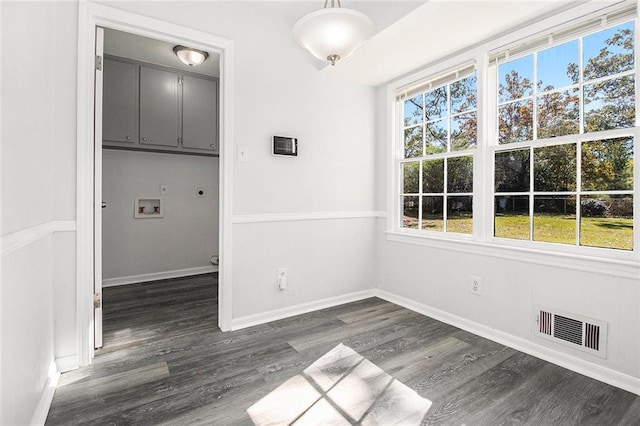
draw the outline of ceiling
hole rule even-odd
[[[423,0],[371,1],[343,1],[345,7],[360,10],[369,15],[380,30],[364,45],[348,58],[338,61],[335,67],[326,66],[321,62],[322,72],[363,84],[377,86],[386,83],[507,33],[569,8],[596,3],[606,6],[622,0]],[[182,64],[173,53],[173,44],[105,28],[105,53],[190,71],[215,77],[219,76],[219,54],[213,54],[202,64],[195,69]]]
[[[338,62],[335,67],[327,66],[322,71],[360,83],[376,86],[385,83],[460,52],[464,51],[507,32],[571,7],[578,7],[586,1],[546,0],[430,0],[375,35],[350,57]],[[594,0],[606,4],[612,1]]]
[[[132,59],[140,61],[169,67],[215,77],[219,77],[219,54],[209,52],[209,57],[205,62],[196,67],[190,67],[182,63],[173,52],[174,44],[106,28],[104,30],[104,50],[105,54]]]

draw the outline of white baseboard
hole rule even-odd
[[[419,313],[512,348],[519,351],[547,361],[583,375],[625,390],[640,395],[640,379],[567,354],[552,349],[513,335],[496,330],[481,324],[435,308],[428,306],[383,290],[374,291],[377,297]]]
[[[238,318],[232,320],[231,330],[237,330],[278,320],[327,308],[361,300],[375,296],[375,290],[366,290],[362,291],[343,295],[306,303],[262,313]]]
[[[176,278],[208,273],[214,272],[218,272],[218,266],[211,265],[209,266],[161,272],[122,277],[103,279],[102,283],[102,287],[111,287],[130,284],[146,282],[172,278]]]
[[[60,375],[56,370],[56,366],[54,362],[52,362],[49,368],[49,372],[47,382],[45,388],[33,414],[30,425],[44,425],[49,412],[56,388]]]
[[[56,368],[57,372],[62,373],[70,371],[79,368],[79,360],[77,354],[61,357],[55,359]]]

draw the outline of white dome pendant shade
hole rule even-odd
[[[327,7],[327,0],[323,9],[308,14],[299,19],[293,27],[293,37],[298,45],[308,50],[311,54],[320,59],[329,61],[333,66],[337,60],[346,58],[351,54],[371,36],[374,27],[372,21],[364,14],[355,10],[341,7],[339,0],[336,8],[332,0],[331,7]]]

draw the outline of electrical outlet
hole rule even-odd
[[[471,293],[477,295],[481,295],[481,277],[477,276],[472,276],[470,277],[471,281],[471,285],[470,289]]]
[[[288,276],[287,269],[285,268],[282,268],[278,269],[278,276],[277,278],[278,284],[280,291],[284,291],[287,288],[288,284]]]

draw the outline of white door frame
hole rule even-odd
[[[93,142],[94,104],[95,28],[100,26],[173,43],[186,45],[220,54],[220,189],[219,250],[220,260],[219,283],[219,327],[224,331],[231,330],[232,308],[231,276],[232,266],[231,256],[233,137],[232,131],[233,95],[233,42],[205,32],[139,15],[103,5],[81,0],[79,4],[77,99],[77,212],[76,284],[78,360],[81,366],[89,364],[94,355],[93,316],[94,270],[93,262],[95,217],[94,212],[94,187],[102,184],[102,176],[95,175],[94,158],[96,147]],[[96,214],[101,215],[101,205],[96,205]]]

